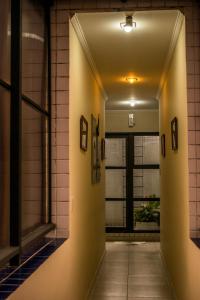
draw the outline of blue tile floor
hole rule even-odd
[[[19,267],[13,267],[7,266],[0,269],[0,300],[7,299],[7,297],[21,285],[39,266],[58,248],[66,239],[58,238],[56,239],[46,239],[42,241],[34,247],[23,253],[21,260],[22,260],[22,265]],[[36,249],[42,249],[40,250],[36,252]]]

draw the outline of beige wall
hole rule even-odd
[[[30,300],[53,300],[57,299],[62,300],[81,300],[85,299],[98,264],[104,252],[104,174],[102,169],[102,179],[99,184],[91,185],[91,144],[90,140],[91,134],[91,112],[97,117],[100,114],[101,129],[99,134],[104,135],[104,101],[101,95],[98,87],[73,28],[70,25],[70,125],[70,183],[70,237],[14,294],[9,299]],[[87,152],[82,152],[79,147],[80,121],[81,113],[85,116],[88,121],[89,127],[89,143]]]
[[[106,132],[158,132],[159,130],[159,111],[157,110],[134,110],[135,118],[135,126],[130,128],[129,126],[128,128],[128,113],[134,112],[133,111],[123,110],[107,110],[106,113]]]
[[[161,245],[169,273],[176,291],[178,300],[197,300],[200,296],[200,287],[199,283],[200,275],[200,251],[189,238],[189,213],[188,156],[187,123],[187,101],[186,78],[185,36],[185,23],[183,25],[171,63],[168,75],[162,91],[160,102],[160,134],[166,134],[166,158],[161,158]],[[171,151],[171,143],[170,122],[175,116],[178,118],[179,148],[177,152]]]

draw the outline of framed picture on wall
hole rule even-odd
[[[98,122],[97,120],[92,113],[91,118],[91,180],[93,184],[100,182],[101,176],[101,140],[99,139],[100,131],[100,119],[98,116]]]
[[[87,151],[88,139],[88,123],[84,116],[82,115],[80,119],[80,147],[83,151]]]
[[[105,160],[105,140],[103,137],[101,140],[101,159],[102,161]]]
[[[94,185],[97,181],[97,174],[96,176],[97,170],[97,146],[98,148],[97,141],[97,122],[96,118],[95,118],[92,113],[91,118],[91,180]]]
[[[161,153],[164,158],[166,156],[166,152],[165,139],[165,134],[162,134],[161,137]]]
[[[172,150],[176,151],[177,149],[178,151],[178,121],[176,117],[171,121],[171,136]]]

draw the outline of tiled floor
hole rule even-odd
[[[106,245],[106,254],[101,269],[100,269],[94,289],[90,298],[92,300],[152,300],[173,300],[172,292],[168,285],[164,268],[160,255],[160,243],[154,243],[114,242],[108,242]]]

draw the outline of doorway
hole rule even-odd
[[[105,198],[106,204],[106,232],[124,232],[128,233],[135,232],[159,232],[160,220],[160,212],[159,161],[159,133],[106,133],[106,194]]]

